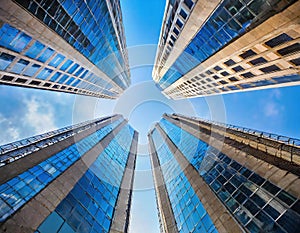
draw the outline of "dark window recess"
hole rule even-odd
[[[26,79],[18,78],[16,81],[18,83],[24,83],[28,80]]]
[[[169,45],[171,45],[173,47],[174,44],[170,41],[169,40]]]
[[[14,77],[5,75],[5,76],[2,77],[1,80],[6,81],[11,81],[15,78]]]
[[[175,28],[174,27],[173,32],[178,36],[179,35],[179,31]]]
[[[37,11],[37,15],[36,13],[37,18],[41,20],[42,22],[44,20],[46,13],[43,9],[39,7]]]
[[[263,68],[260,69],[260,70],[265,73],[269,73],[277,71],[281,70],[280,69],[279,67],[275,65],[273,65]]]
[[[12,61],[14,60],[15,56],[5,53],[2,53],[0,56],[1,59],[7,61],[11,62]]]
[[[60,87],[57,85],[55,85],[52,87],[58,89]]]
[[[239,80],[234,77],[232,77],[228,79],[231,81],[237,81]]]
[[[256,55],[256,54],[253,50],[249,49],[251,50],[248,50],[245,52],[241,54],[240,53],[240,57],[243,57],[241,58],[245,59],[252,56]]]
[[[227,71],[223,71],[222,73],[221,71],[221,75],[226,76],[230,75],[229,74]]]
[[[207,72],[206,70],[206,74],[210,75],[213,74],[209,69]]]
[[[70,87],[66,90],[70,90],[71,92],[72,88]]]
[[[36,9],[37,11],[38,5],[34,2],[32,0],[28,8],[31,13],[36,14]]]
[[[262,57],[260,57],[251,61],[249,62],[253,65],[257,65],[262,64],[267,62],[267,60]]]
[[[220,83],[223,84],[227,84],[227,82],[223,80],[221,80]]]
[[[176,23],[179,28],[182,28],[183,24],[178,18],[176,22]]]
[[[299,232],[300,219],[297,215],[296,213],[289,209],[287,209],[287,210],[277,221],[280,226],[284,228],[287,232],[291,232],[294,233]]]
[[[299,214],[300,214],[300,200],[298,200],[292,207],[291,209],[295,211]]]
[[[236,72],[243,71],[244,69],[244,68],[240,66],[235,66],[237,67],[231,68]]]
[[[288,35],[285,33],[283,33],[278,36],[264,43],[268,46],[272,48],[284,43],[290,41],[294,39],[292,38]]]
[[[79,89],[74,89],[75,92],[79,91],[77,90]]]
[[[44,83],[44,85],[42,86],[46,87],[50,87],[51,85],[51,83]]]
[[[295,58],[297,59],[290,60],[290,62],[297,66],[299,66],[300,64],[300,58]]]
[[[184,19],[188,18],[187,17],[187,13],[182,9],[181,8],[180,14],[183,18]]]
[[[265,180],[261,177],[255,173],[253,173],[250,177],[249,179],[255,183],[260,186],[261,185],[262,185]]]
[[[177,41],[176,40],[176,39],[172,34],[171,37],[170,37],[173,42]]]
[[[285,191],[284,190],[280,190],[282,191],[277,195],[278,198],[289,206],[292,204],[296,201],[296,198]]]
[[[237,63],[231,59],[225,62],[223,63],[228,66],[231,66]]]
[[[14,0],[17,2],[21,5],[26,8],[28,8],[30,3],[30,0]]]
[[[244,76],[242,77],[249,78],[254,77],[254,74],[250,73],[252,72],[248,72],[240,75]]]
[[[35,85],[38,86],[41,82],[33,80],[33,81],[30,82],[31,85]]]
[[[222,68],[218,66],[216,66],[213,68],[217,71],[223,70],[222,69]]]
[[[280,188],[279,188],[273,184],[268,181],[266,181],[263,185],[262,187],[269,192],[274,195],[276,195],[280,190]]]
[[[62,86],[61,89],[66,89],[66,86]]]
[[[218,79],[220,78],[216,75],[214,75],[213,78],[217,80]]]
[[[280,55],[284,56],[290,54],[295,53],[300,51],[300,44],[298,43],[294,43],[296,44],[293,44],[289,46],[284,48],[277,51]]]
[[[190,9],[193,7],[193,2],[190,0],[184,0],[185,5]]]

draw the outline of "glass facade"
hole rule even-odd
[[[77,50],[86,57],[101,70],[105,73],[119,86],[123,89],[127,88],[129,84],[129,73],[128,73],[124,58],[127,56],[126,45],[118,42],[118,38],[117,31],[115,31],[113,24],[114,23],[109,12],[106,0],[81,1],[71,0],[55,0],[51,1],[41,0],[31,0],[27,1],[19,0],[14,1],[23,6],[26,10],[35,16],[46,25],[54,31]],[[118,24],[121,27],[120,21]]]
[[[82,177],[70,192],[50,215],[45,219],[36,232],[40,233],[57,232],[61,233],[66,232],[70,233],[75,232],[91,232],[96,233],[109,232],[118,196],[123,175],[126,165],[134,132],[134,131],[128,124],[119,132]]]
[[[155,128],[151,136],[154,143],[155,149],[157,153],[165,183],[175,219],[177,225],[178,231],[183,233],[188,232],[193,232],[197,233],[206,232],[218,232],[209,216],[188,180],[181,169],[180,166],[174,158],[172,153],[157,130]]]
[[[83,155],[97,144],[108,134],[122,122],[122,118],[106,126],[105,126],[81,140],[57,153],[35,166],[0,185],[0,222],[4,221],[32,198],[56,178],[65,171]]]
[[[0,146],[0,167],[12,162],[23,157],[28,155],[41,149],[49,146],[59,141],[66,139],[92,127],[93,125],[97,125],[103,123],[103,121],[110,119],[108,116],[108,118],[104,117],[97,120],[93,120],[66,127],[52,131],[44,133],[45,134],[38,135]]]
[[[19,56],[18,54],[12,55],[7,51],[0,53],[0,70],[5,72],[25,76],[23,77],[33,78],[50,83],[54,83],[66,86],[67,87],[73,88],[73,90],[86,90],[112,97],[116,97],[118,94],[112,91],[113,85],[95,74],[89,70],[84,68],[73,60],[67,59],[65,55],[45,45],[31,37],[25,33],[15,28],[8,24],[3,24],[0,30],[0,46],[18,53],[25,54]]]
[[[192,135],[167,120],[163,119],[160,123],[161,126],[173,142],[184,155],[192,165],[196,168],[207,184],[215,193],[221,202],[225,205],[228,210],[242,226],[250,232],[260,232],[263,230],[270,232],[295,233],[299,231],[300,220],[299,199],[250,170],[240,164],[206,143],[196,138]],[[197,150],[192,150],[195,146],[196,140],[198,142]]]
[[[159,81],[159,84],[163,90],[168,87],[179,79],[185,74],[194,68],[235,39],[242,35],[247,31],[264,21],[271,16],[280,11],[295,1],[291,0],[285,2],[285,4],[279,4],[280,1],[274,0],[252,0],[248,1],[240,0],[224,0],[212,14],[173,64]]]

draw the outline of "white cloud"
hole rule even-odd
[[[32,127],[34,130],[36,134],[39,134],[49,131],[53,130],[57,128],[55,125],[54,121],[55,117],[54,110],[50,104],[45,102],[41,103],[35,98],[34,98],[23,100],[26,107],[27,111],[24,117],[25,122],[24,123]]]
[[[278,117],[283,110],[284,110],[284,107],[281,103],[280,105],[281,91],[278,89],[272,89],[269,95],[265,100],[265,104],[263,110],[266,117]]]
[[[271,93],[270,94],[270,98],[274,98],[275,96],[276,99],[280,99],[281,95],[281,91],[278,89],[272,89]]]
[[[271,102],[270,102],[266,104],[264,110],[265,115],[268,117],[273,116],[277,116],[279,114],[279,110],[277,105],[275,104],[277,103]]]
[[[0,144],[5,144],[14,141],[18,140],[20,137],[20,133],[11,120],[5,117],[1,114],[0,115]]]

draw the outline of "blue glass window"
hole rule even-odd
[[[5,24],[1,27],[0,34],[0,45],[7,48],[11,48],[11,46],[10,44],[20,31],[15,28],[14,28],[7,24]]]
[[[25,52],[25,55],[33,59],[35,59],[45,47],[43,44],[37,41],[35,41],[31,47]]]
[[[77,79],[79,80],[77,80],[71,85],[74,87],[75,87],[79,84],[81,80]]]
[[[68,73],[72,74],[79,66],[76,62],[68,71]]]
[[[31,77],[35,75],[38,70],[39,70],[41,66],[36,64],[31,65],[29,68],[28,66],[24,73],[25,76],[29,76]]]
[[[70,85],[75,79],[76,78],[71,77],[66,83],[66,85]]]
[[[58,82],[58,83],[62,84],[70,77],[67,75],[63,75]]]
[[[52,72],[53,70],[47,68],[43,68],[45,69],[41,70],[37,76],[38,79],[46,80]]]
[[[56,82],[61,75],[61,73],[60,72],[56,72],[50,79],[51,80],[49,81]]]
[[[57,68],[65,58],[66,57],[60,54],[58,54],[50,61],[49,65],[54,67]]]
[[[31,37],[27,35],[24,33],[19,33],[10,44],[11,45],[13,50],[17,52],[21,52],[28,44],[31,40]]]
[[[63,71],[67,70],[71,65],[72,65],[73,61],[72,62],[69,58],[61,67],[60,69]]]
[[[5,53],[1,53],[0,58],[0,70],[4,70],[10,65],[13,60],[14,60],[15,56],[10,55],[10,54]]]
[[[23,59],[21,59],[12,67],[11,72],[19,74],[22,72],[29,63],[29,62]]]
[[[53,55],[54,51],[53,49],[49,48],[47,48],[41,55],[37,60],[38,60],[44,63],[45,62]]]

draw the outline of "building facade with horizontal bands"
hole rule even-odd
[[[152,75],[154,80],[165,95],[174,99],[204,96],[227,93],[293,85],[300,85],[299,65],[300,53],[299,37],[300,33],[299,18],[300,5],[299,1],[279,1],[271,0],[253,1],[235,0],[211,1],[183,0],[185,1],[169,1],[166,8],[154,67]]]
[[[109,232],[114,233],[127,232],[129,223],[133,181],[137,148],[138,135],[119,114],[111,117],[107,117],[83,123],[1,146],[1,157],[0,212],[0,231],[10,233],[23,233],[36,232],[40,233],[55,232],[61,233],[66,232]]]
[[[299,232],[300,220],[300,192],[299,188],[300,182],[300,140],[285,137],[227,125],[210,122],[175,114],[171,115],[165,114],[162,119],[149,133],[150,152],[159,214],[162,232],[274,232],[295,233]]]
[[[13,85],[59,91],[112,99],[117,98],[130,84],[130,77],[128,57],[122,19],[122,14],[119,0],[76,1],[72,0],[11,0],[1,1],[0,10],[0,84]]]

